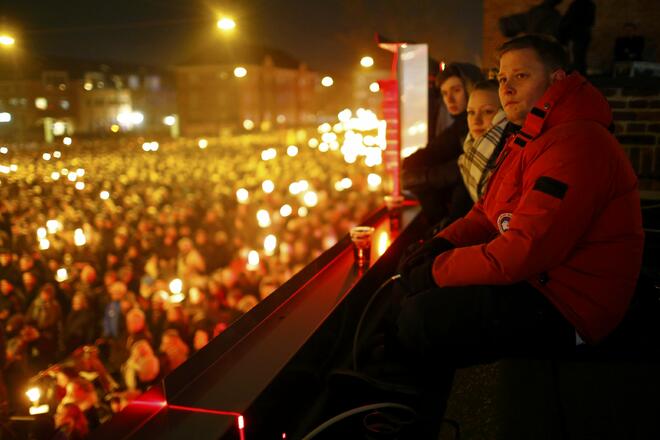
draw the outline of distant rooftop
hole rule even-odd
[[[102,72],[111,74],[122,75],[134,73],[146,74],[151,73],[163,73],[164,69],[151,66],[118,62],[110,60],[87,60],[74,58],[51,56],[34,56],[29,58],[23,57],[12,62],[8,62],[0,63],[0,80],[31,79],[40,79],[43,71],[65,71],[69,73],[70,78],[82,78],[85,72]]]
[[[297,69],[302,62],[283,50],[270,47],[245,44],[232,44],[230,45],[219,45],[196,51],[190,56],[177,63],[178,67],[197,65],[228,64],[242,64],[249,65],[262,64],[265,58],[269,56],[276,67]]]

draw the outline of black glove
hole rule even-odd
[[[409,296],[411,296],[438,286],[435,282],[432,273],[434,258],[428,258],[421,264],[410,269],[406,274],[402,274],[401,281],[402,284],[407,291]]]
[[[452,249],[455,247],[452,243],[445,239],[440,237],[435,237],[421,244],[415,243],[409,247],[404,256],[400,261],[396,271],[404,277],[406,277],[413,268],[421,264],[426,260],[437,256],[444,252]]]

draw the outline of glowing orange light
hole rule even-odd
[[[234,29],[235,29],[236,25],[235,21],[232,18],[228,17],[222,17],[222,18],[218,20],[216,24],[218,28],[224,31],[230,31]]]
[[[390,242],[389,235],[387,231],[382,231],[379,236],[378,238],[378,242],[377,249],[378,256],[382,256],[386,251],[390,244]]]

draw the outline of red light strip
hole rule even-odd
[[[208,409],[177,405],[171,405],[167,404],[168,409],[186,411],[188,412],[209,414],[225,416],[230,416],[235,417],[240,436],[240,440],[245,440],[244,427],[245,429],[245,421],[243,415],[237,412]]]

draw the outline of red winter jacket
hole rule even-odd
[[[610,108],[604,97],[579,74],[573,74],[551,86],[528,115],[520,132],[508,141],[499,158],[500,163],[484,196],[465,217],[456,221],[439,234],[458,247],[438,256],[433,263],[433,278],[439,286],[510,284],[526,280],[545,295],[575,327],[581,337],[589,343],[596,343],[610,333],[621,320],[628,307],[640,269],[643,249],[643,232],[637,179],[620,145],[607,129],[612,120]]]

